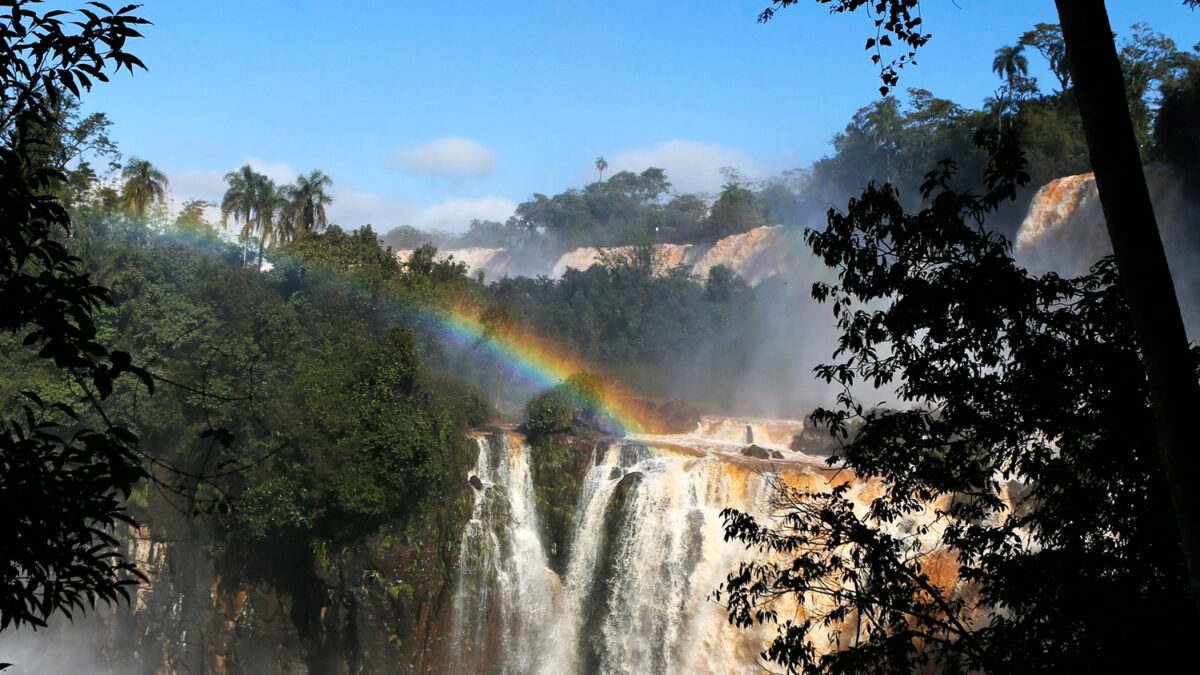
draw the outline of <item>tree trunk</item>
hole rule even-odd
[[[265,232],[260,240],[260,244],[258,250],[258,260],[257,262],[258,270],[261,274],[263,258],[263,253],[265,246]]]
[[[1010,129],[1012,128],[1013,122],[1013,117],[1015,114],[1012,107],[1013,91],[1013,86],[1012,77],[1010,76],[1008,80],[1008,90],[1006,110],[1010,119]]]
[[[1131,312],[1138,343],[1143,355],[1154,412],[1160,461],[1170,492],[1188,570],[1190,591],[1194,602],[1200,609],[1200,473],[1196,455],[1200,452],[1200,427],[1195,418],[1200,408],[1200,384],[1196,379],[1175,291],[1151,204],[1125,94],[1123,78],[1103,0],[1056,0],[1076,94],[1104,216],[1119,270],[1120,286]]]

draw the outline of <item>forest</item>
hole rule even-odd
[[[0,296],[5,314],[0,342],[0,496],[7,522],[0,527],[0,631],[46,626],[99,604],[126,602],[145,575],[119,551],[124,527],[155,522],[168,509],[191,523],[220,568],[293,585],[282,550],[306,565],[325,564],[384,531],[418,550],[412,558],[452,579],[472,494],[462,477],[479,473],[471,430],[499,425],[529,433],[542,521],[564,548],[580,485],[554,475],[581,461],[568,449],[598,438],[596,393],[524,379],[488,350],[527,332],[594,368],[592,388],[619,384],[649,401],[678,401],[698,415],[776,416],[822,424],[841,449],[828,460],[884,486],[865,514],[838,485],[826,492],[782,487],[776,526],[734,508],[724,511],[726,536],[762,556],[733,570],[715,594],[734,626],[779,628],[760,660],[789,672],[1027,672],[1166,664],[1200,627],[1157,445],[1159,431],[1134,318],[1119,290],[1120,263],[1108,258],[1080,279],[1030,275],[1011,261],[1011,242],[1038,186],[1093,167],[1061,26],[1040,23],[994,51],[995,94],[972,109],[919,88],[885,95],[852,116],[823,159],[763,180],[727,166],[719,194],[677,194],[663,169],[613,173],[597,158],[597,181],[550,196],[534,193],[504,222],[473,220],[457,233],[329,222],[334,178],[316,168],[281,186],[248,165],[228,171],[220,203],[193,200],[171,210],[169,177],[148,158],[125,156],[110,138],[111,121],[87,107],[87,91],[113,70],[140,71],[137,7],[71,13],[90,40],[76,40],[58,15],[18,1],[3,16],[3,84]],[[1166,163],[1200,187],[1200,45],[1184,49],[1146,24],[1118,29],[1115,45],[1140,163]],[[655,244],[709,243],[765,225],[781,225],[813,251],[815,288],[747,282],[720,265],[702,279],[685,266],[661,271]],[[486,279],[438,249],[509,248],[556,255],[580,246],[613,247],[595,266],[550,277]],[[977,597],[948,596],[926,575],[893,526],[944,496],[939,532]],[[836,393],[823,400],[797,393],[813,376],[788,361],[800,335],[839,350],[815,375]],[[831,604],[798,624],[777,617],[773,599],[827,594]],[[1127,622],[1152,615],[1166,645],[1150,657],[1133,647]],[[856,379],[900,385],[892,408],[873,407],[851,394]],[[820,621],[839,630],[841,650],[823,651],[808,634]],[[793,309],[809,293],[833,307],[816,317]],[[1040,83],[1029,74],[1032,60],[1044,59],[1056,80]],[[479,330],[465,338],[451,330],[459,313]],[[388,592],[418,594],[411,579]],[[549,566],[566,565],[556,548]]]

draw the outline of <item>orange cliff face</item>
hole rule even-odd
[[[808,271],[820,265],[798,238],[781,226],[763,226],[746,232],[726,237],[713,244],[658,244],[656,248],[657,274],[664,274],[679,266],[690,267],[693,276],[704,280],[714,266],[722,265],[732,270],[753,286],[769,278],[808,280]],[[439,259],[450,258],[467,263],[471,274],[482,271],[489,280],[522,274],[529,276],[543,275],[557,279],[570,269],[585,270],[601,262],[605,249],[593,247],[580,247],[567,252],[535,269],[520,269],[514,266],[514,252],[503,249],[468,248],[439,251]],[[403,262],[412,255],[412,250],[401,250],[394,254]],[[610,250],[618,256],[627,249],[618,247]]]
[[[1034,272],[1044,272],[1052,269],[1066,275],[1082,274],[1096,260],[1110,252],[1093,173],[1058,178],[1044,186],[1036,193],[1018,233],[1015,247],[1018,259]]]
[[[1090,173],[1056,179],[1038,191],[1017,234],[1014,254],[1017,261],[1035,274],[1054,271],[1064,276],[1083,275],[1098,259],[1112,252],[1094,176]],[[1200,334],[1200,232],[1196,226],[1200,221],[1200,197],[1170,165],[1154,164],[1143,168],[1188,333],[1194,338]]]

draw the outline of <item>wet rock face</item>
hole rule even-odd
[[[531,446],[530,465],[538,515],[544,541],[549,542],[549,564],[558,574],[563,572],[569,546],[570,524],[575,514],[580,486],[600,442],[592,438],[565,434],[552,434],[536,439]],[[500,447],[499,438],[493,447]]]
[[[621,468],[629,468],[651,457],[651,452],[647,446],[637,443],[631,443],[621,446],[618,457],[618,466]]]

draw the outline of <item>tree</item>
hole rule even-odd
[[[37,163],[44,163],[65,175],[66,190],[59,190],[60,196],[68,206],[80,203],[97,178],[92,161],[107,162],[110,169],[118,169],[120,154],[107,133],[111,123],[103,113],[93,113],[86,116],[81,116],[79,100],[72,95],[63,95],[51,108],[44,123],[35,123],[34,127],[43,127],[38,134],[40,141],[31,151],[31,160]]]
[[[0,328],[59,371],[82,403],[48,402],[32,392],[0,422],[0,564],[0,629],[21,625],[43,626],[56,611],[69,616],[101,601],[128,599],[127,587],[136,582],[137,568],[120,554],[112,531],[118,523],[132,523],[122,504],[134,484],[143,477],[135,435],[105,414],[102,404],[120,376],[131,372],[152,389],[148,373],[132,364],[128,353],[109,350],[97,342],[96,314],[111,301],[107,290],[94,284],[62,242],[72,227],[67,211],[53,193],[67,178],[57,167],[33,160],[47,155],[45,134],[65,93],[76,96],[97,81],[107,81],[109,70],[144,68],[142,62],[123,48],[146,21],[132,14],[135,5],[114,12],[101,5],[73,12],[36,12],[27,0],[12,0],[0,18],[0,297],[3,301]]]
[[[993,72],[1006,81],[1007,101],[1007,109],[1011,116],[1016,79],[1028,74],[1028,62],[1022,53],[1024,46],[1019,44],[1015,46],[1004,46],[996,50],[992,66]]]
[[[150,205],[162,202],[166,195],[167,176],[160,170],[156,168],[147,160],[131,157],[122,170],[123,185],[121,191],[121,198],[139,219],[144,219]]]
[[[288,238],[293,238],[300,233],[321,232],[327,225],[325,207],[333,203],[328,191],[333,185],[332,179],[319,170],[313,170],[307,175],[298,177],[296,184],[285,189],[284,195],[286,203],[283,221]]]
[[[288,186],[277,187],[273,181],[264,176],[257,186],[255,204],[255,228],[258,232],[259,239],[257,268],[261,273],[264,253],[268,243],[274,245],[289,239],[283,216],[288,202],[290,191]]]
[[[1050,69],[1059,82],[1061,92],[1066,92],[1070,85],[1070,72],[1066,57],[1066,49],[1063,41],[1061,27],[1057,24],[1037,23],[1033,30],[1028,31],[1022,35],[1019,41],[1019,45],[1035,48],[1047,61]]]
[[[870,107],[868,112],[862,116],[860,126],[869,139],[875,144],[883,155],[885,160],[885,174],[884,178],[886,182],[892,182],[892,158],[896,154],[897,146],[896,136],[901,125],[901,119],[898,103],[895,97],[887,96]]]
[[[1147,24],[1139,23],[1132,26],[1133,34],[1121,44],[1118,55],[1125,78],[1126,95],[1139,146],[1144,146],[1149,135],[1154,113],[1161,106],[1161,92],[1164,85],[1169,86],[1187,73],[1197,63],[1197,57],[1177,49],[1174,41],[1162,34],[1154,32]]]
[[[1195,67],[1186,79],[1164,88],[1162,104],[1155,119],[1154,128],[1155,142],[1166,159],[1180,169],[1194,186],[1200,186],[1200,67]]]
[[[226,226],[231,216],[236,224],[239,220],[243,225],[239,237],[243,250],[243,266],[246,261],[249,236],[253,226],[256,186],[261,177],[248,165],[244,165],[240,170],[225,174],[224,180],[228,186],[221,202],[222,226]]]
[[[748,182],[738,171],[726,166],[721,170],[726,179],[721,193],[713,205],[705,225],[705,231],[708,237],[713,240],[748,231],[765,224],[755,195],[747,188]]]
[[[743,565],[725,584],[731,620],[740,624],[779,623],[779,634],[763,656],[793,671],[815,672],[1035,672],[1155,669],[1181,657],[1200,621],[1179,589],[1186,584],[1186,565],[1172,538],[1171,508],[1156,456],[1145,373],[1111,259],[1079,279],[1029,275],[1011,260],[1008,241],[984,228],[982,219],[1026,181],[1017,151],[994,144],[984,197],[950,190],[953,165],[947,161],[922,187],[930,205],[914,216],[904,211],[893,188],[872,184],[822,231],[805,235],[817,255],[838,271],[838,283],[814,286],[814,297],[832,304],[841,333],[836,363],[817,368],[820,377],[841,386],[840,410],[817,410],[812,419],[844,440],[849,425],[858,424],[855,435],[833,459],[832,489],[781,489],[782,518],[770,527],[732,509],[725,514],[728,535],[775,555]],[[1102,608],[1109,603],[1170,626],[1168,653],[1147,654]],[[857,381],[890,385],[908,410],[868,410],[850,389]],[[770,601],[782,593],[795,598],[806,612],[795,624],[777,619]],[[882,492],[858,511],[849,494],[855,480],[872,481]],[[823,653],[823,644],[811,634],[824,626],[842,649]],[[1199,350],[1185,367],[1196,374]]]
[[[1200,386],[1190,369],[1179,366],[1190,362],[1188,342],[1141,165],[1136,135],[1129,115],[1124,80],[1105,6],[1101,0],[1055,0],[1102,208],[1120,274],[1120,287],[1132,315],[1138,346],[1144,355],[1160,456],[1189,571],[1189,592],[1200,610],[1200,452],[1200,431],[1190,418],[1200,406]],[[886,17],[880,25],[885,35],[894,35],[910,48],[908,57],[930,37],[916,33],[921,20],[910,15],[918,0],[884,0]],[[833,11],[854,11],[867,4],[864,0],[834,0]],[[894,66],[881,69],[884,93],[898,78]],[[786,8],[800,0],[773,0],[773,4]],[[775,10],[767,8],[759,21],[770,20]],[[1196,8],[1197,0],[1185,0],[1185,4]],[[876,48],[875,41],[868,41],[868,49]]]
[[[1176,295],[1142,169],[1137,140],[1128,109],[1123,77],[1104,3],[1075,0],[1056,0],[1092,165],[1106,223],[1120,274],[1120,286],[1131,311],[1139,346],[1145,358],[1162,466],[1170,492],[1189,572],[1190,594],[1200,610],[1200,435],[1191,416],[1200,404],[1200,385],[1191,370],[1179,366],[1189,362],[1189,349]]]
[[[598,182],[603,182],[603,175],[604,171],[608,168],[608,164],[606,160],[602,157],[597,157],[594,166],[598,170],[599,174]]]
[[[222,225],[226,224],[232,215],[236,223],[239,219],[243,224],[239,237],[243,245],[243,265],[246,261],[248,243],[255,233],[259,235],[258,258],[258,268],[261,272],[263,251],[269,239],[274,240],[281,235],[281,230],[277,225],[277,214],[286,198],[286,192],[281,192],[269,178],[256,172],[247,164],[240,169],[226,174],[224,179],[228,186],[222,201]]]
[[[196,238],[217,238],[218,232],[205,217],[205,210],[216,205],[204,200],[194,199],[185,202],[173,225],[175,229],[186,236]]]

